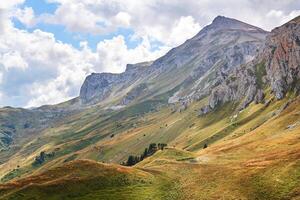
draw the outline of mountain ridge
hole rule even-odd
[[[241,21],[236,19],[231,18],[224,16],[220,16],[215,17],[210,25],[204,27],[204,31],[206,29],[232,29],[249,30],[254,30],[263,32],[267,32],[267,31],[247,23]]]

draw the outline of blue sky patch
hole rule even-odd
[[[45,13],[52,14],[54,13],[57,8],[59,4],[57,3],[51,3],[47,2],[44,0],[26,0],[24,4],[20,7],[22,8],[27,7],[32,7],[36,15],[45,14]]]

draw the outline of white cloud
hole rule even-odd
[[[24,0],[11,0],[3,1],[4,0],[0,1],[0,34],[2,34],[10,25],[11,27],[11,22],[9,18],[16,12],[17,8],[17,6],[22,4],[26,1]]]
[[[0,91],[0,99],[4,98],[3,97],[3,95]],[[3,107],[4,106],[1,102],[0,100],[0,107]]]
[[[0,71],[3,75],[1,86],[1,92],[3,96],[0,100],[1,104],[23,105],[34,106],[51,103],[57,103],[68,98],[78,95],[78,91],[81,84],[87,74],[93,71],[93,53],[78,50],[70,45],[60,42],[55,39],[53,34],[44,32],[40,30],[36,30],[31,33],[17,29],[11,26],[0,38]]]
[[[104,33],[104,30],[107,31],[113,30],[109,28],[106,28],[110,30],[103,29],[106,27],[108,27],[106,23],[101,20],[101,17],[94,13],[89,9],[87,4],[81,2],[77,2],[75,3],[66,1],[60,6],[59,6],[54,15],[47,14],[43,15],[40,16],[38,20],[41,21],[52,24],[61,24],[65,26],[67,30],[74,32],[79,32],[97,34]]]
[[[0,5],[0,9],[9,9],[20,4],[24,3],[25,0],[7,0],[5,1],[1,1]]]
[[[296,17],[300,15],[300,9],[298,10],[294,10],[288,13],[285,13],[281,10],[271,10],[266,14],[266,18],[268,21],[268,25],[265,26],[270,26],[270,28],[283,24]]]
[[[11,52],[4,53],[0,58],[0,63],[2,63],[7,71],[8,70],[11,68],[19,68],[23,70],[25,70],[28,66],[27,62],[23,59],[19,52],[15,51],[9,51]]]
[[[21,22],[28,27],[33,27],[36,23],[36,21],[34,11],[31,7],[26,7],[23,9],[17,9],[14,14],[17,19]]]
[[[165,42],[171,46],[175,46],[182,43],[187,39],[192,37],[198,33],[200,29],[200,25],[199,24],[195,22],[194,18],[192,16],[188,16],[186,17],[182,17],[178,20],[175,23],[172,30],[170,31],[170,35],[167,39],[166,38],[167,42]]]
[[[5,33],[10,26],[11,26],[11,21],[9,19],[9,14],[7,10],[5,9],[1,9],[0,7],[0,34],[1,34]]]
[[[146,38],[144,38],[142,43],[133,49],[128,49],[123,36],[119,35],[119,36],[115,37],[110,40],[105,40],[102,42],[98,43],[97,48],[98,60],[95,66],[103,66],[102,70],[106,71],[115,72],[121,72],[125,70],[126,64],[130,63],[134,63],[153,60],[158,57],[163,55],[169,49],[164,47],[153,52],[151,52],[151,46],[149,40]]]
[[[76,86],[76,82],[71,82],[74,81],[69,79],[70,77],[68,76],[75,76],[79,75],[78,80],[76,81],[81,82],[82,76],[80,79],[80,74],[75,72],[71,70],[66,70],[65,73],[67,74],[62,74],[58,77],[54,79],[47,82],[47,84],[33,83],[35,84],[30,85],[29,91],[31,96],[35,98],[33,98],[29,99],[29,101],[26,106],[29,107],[34,107],[40,105],[62,102],[70,98],[69,90],[72,89],[69,87],[74,87],[74,83]]]
[[[129,26],[130,24],[131,17],[128,13],[124,12],[120,12],[115,16],[115,20],[114,18],[116,24],[119,24],[121,26]]]
[[[3,74],[4,73],[0,72],[0,86],[3,80]],[[1,94],[1,93],[0,92],[0,94]],[[1,96],[0,95],[0,97],[1,97]]]
[[[215,1],[205,0],[201,0],[197,1],[193,0],[174,0],[170,1],[164,0],[146,0],[142,1],[130,0],[125,1],[121,0],[88,0],[84,1],[76,0],[51,0],[60,4],[54,15],[47,16],[44,20],[50,23],[59,23],[65,25],[68,30],[79,32],[87,32],[96,34],[103,33],[108,33],[121,26],[127,26],[130,24],[134,31],[142,37],[146,36],[151,37],[164,43],[167,39],[170,32],[174,27],[174,22],[179,21],[184,16],[191,16],[201,26],[208,24],[212,19],[218,15],[223,15],[239,19],[258,26],[262,26],[262,28],[269,29],[279,25],[284,17],[284,13],[281,17],[279,21],[274,20],[272,21],[266,18],[266,14],[272,10],[276,10],[285,13],[297,12],[300,8],[300,4],[298,0],[276,1],[271,2],[268,0],[245,0],[237,2],[236,0],[219,0]]]

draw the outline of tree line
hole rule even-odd
[[[168,145],[164,143],[157,143],[159,144],[153,143],[151,143],[148,148],[145,148],[144,152],[139,156],[129,155],[129,156],[126,162],[121,164],[128,166],[132,166],[148,157],[152,155],[157,151],[160,150],[164,150],[164,148]]]
[[[46,159],[50,159],[54,157],[55,155],[55,153],[53,152],[47,153],[44,151],[42,151],[37,157],[36,155],[34,162],[31,164],[34,165],[34,166],[43,164],[46,160]]]

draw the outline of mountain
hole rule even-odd
[[[223,75],[230,69],[238,66],[251,60],[263,44],[267,32],[261,29],[234,19],[218,16],[213,20],[212,24],[208,25],[195,36],[178,47],[171,50],[164,56],[152,62],[143,63],[132,65],[128,65],[126,71],[120,74],[102,73],[101,74],[95,73],[87,77],[82,86],[79,97],[82,104],[109,103],[109,104],[120,105],[128,104],[138,98],[144,99],[165,93],[175,88],[176,95],[170,100],[173,101],[186,96],[207,95],[211,86],[218,84],[221,80]],[[175,75],[178,79],[174,79]]]
[[[127,65],[125,72],[119,74],[105,73],[93,73],[87,77],[81,88],[79,97],[57,105],[50,105],[28,110],[8,107],[0,109],[0,130],[3,147],[0,152],[0,199],[171,199],[233,199],[258,200],[273,199],[278,200],[289,199],[296,200],[300,198],[300,136],[299,57],[300,21],[298,17],[269,32],[234,19],[218,16],[195,36],[158,59],[150,62]],[[132,166],[122,166],[130,159],[137,163]],[[162,144],[168,144],[166,148],[161,148]]]

